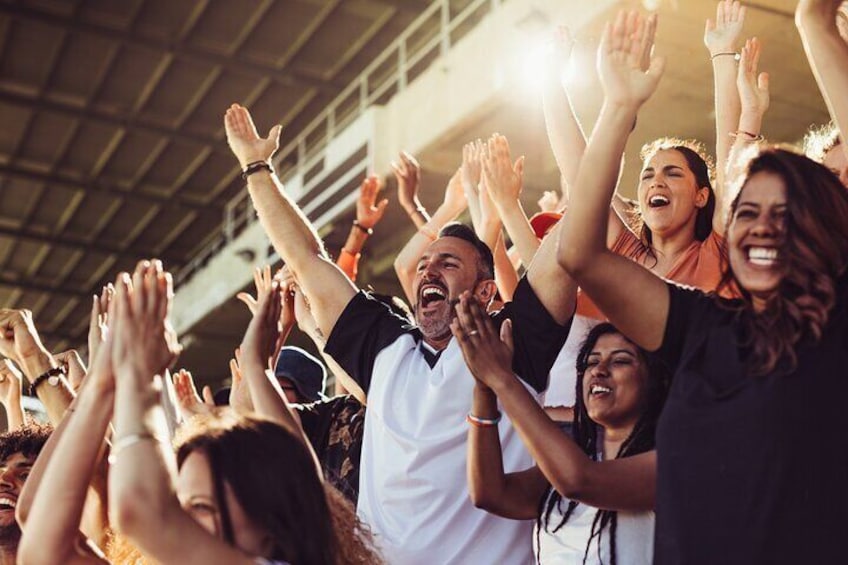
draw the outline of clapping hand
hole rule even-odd
[[[140,261],[131,277],[126,273],[120,273],[115,284],[115,300],[112,345],[112,365],[117,375],[124,375],[143,380],[153,379],[155,375],[163,375],[165,370],[173,364],[181,350],[176,335],[168,320],[173,294],[171,273],[164,272],[160,260]]]
[[[213,412],[215,405],[212,391],[209,386],[204,386],[202,390],[203,398],[201,399],[197,391],[191,372],[181,369],[172,376],[178,409],[183,422],[196,415],[209,414]]]
[[[511,370],[514,347],[510,320],[504,320],[499,333],[493,322],[477,300],[473,299],[468,292],[463,292],[456,307],[457,316],[451,323],[452,333],[457,340],[469,369],[476,380],[487,387],[496,389],[497,385],[515,377]]]

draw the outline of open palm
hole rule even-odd
[[[243,168],[250,163],[258,161],[269,161],[278,148],[281,126],[277,125],[272,128],[267,137],[263,139],[259,135],[249,112],[245,107],[234,103],[227,111],[225,115],[225,127],[228,144]]]
[[[615,21],[606,25],[598,54],[598,70],[607,101],[615,104],[630,105],[640,105],[646,101],[656,89],[664,67],[664,59],[651,55],[656,28],[656,15],[644,19],[636,12],[620,12]],[[651,60],[647,70],[643,70],[644,60]]]

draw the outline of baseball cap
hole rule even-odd
[[[307,402],[314,402],[320,400],[325,386],[327,375],[324,366],[317,358],[300,348],[293,346],[284,346],[281,350],[277,359],[275,369],[275,375],[278,379],[283,378],[290,380],[301,397]]]

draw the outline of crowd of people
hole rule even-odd
[[[848,147],[842,134],[848,127],[848,8],[839,0],[800,0],[796,26],[833,122],[811,130],[802,150],[766,143],[760,131],[769,103],[769,75],[758,71],[762,43],[742,36],[746,9],[738,1],[721,0],[703,36],[714,72],[716,132],[715,167],[700,143],[669,137],[645,145],[635,201],[619,195],[624,150],[641,108],[657,88],[666,62],[653,49],[658,17],[623,11],[604,27],[597,60],[604,105],[587,138],[559,75],[574,42],[566,28],[557,29],[542,98],[549,141],[562,177],[563,194],[544,194],[540,213],[528,218],[521,204],[524,166],[501,134],[468,143],[439,207],[431,215],[419,201],[420,166],[407,152],[394,165],[399,201],[416,230],[394,261],[404,298],[359,289],[355,284],[362,248],[387,210],[376,176],[363,180],[349,237],[333,262],[314,228],[273,172],[280,126],[261,137],[247,109],[235,103],[225,112],[226,135],[263,228],[285,265],[274,274],[269,266],[255,270],[256,295],[241,293],[252,318],[230,364],[229,388],[197,391],[191,373],[177,367],[181,346],[169,321],[173,292],[171,276],[157,258],[141,261],[92,300],[87,363],[75,352],[49,352],[28,310],[0,310],[0,396],[10,427],[0,438],[0,563],[319,564],[589,563],[593,564],[842,563],[841,529],[848,521],[848,453],[840,448],[841,402],[848,391]],[[24,380],[44,406],[50,425],[32,423],[21,407]],[[314,342],[321,359],[285,342],[296,326]],[[333,394],[325,396],[327,366],[337,381]],[[454,221],[467,210],[470,226]]]

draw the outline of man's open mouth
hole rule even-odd
[[[436,303],[447,299],[447,294],[446,289],[439,285],[434,283],[429,283],[424,285],[423,285],[420,291],[420,298],[419,303],[422,308],[426,308]]]

